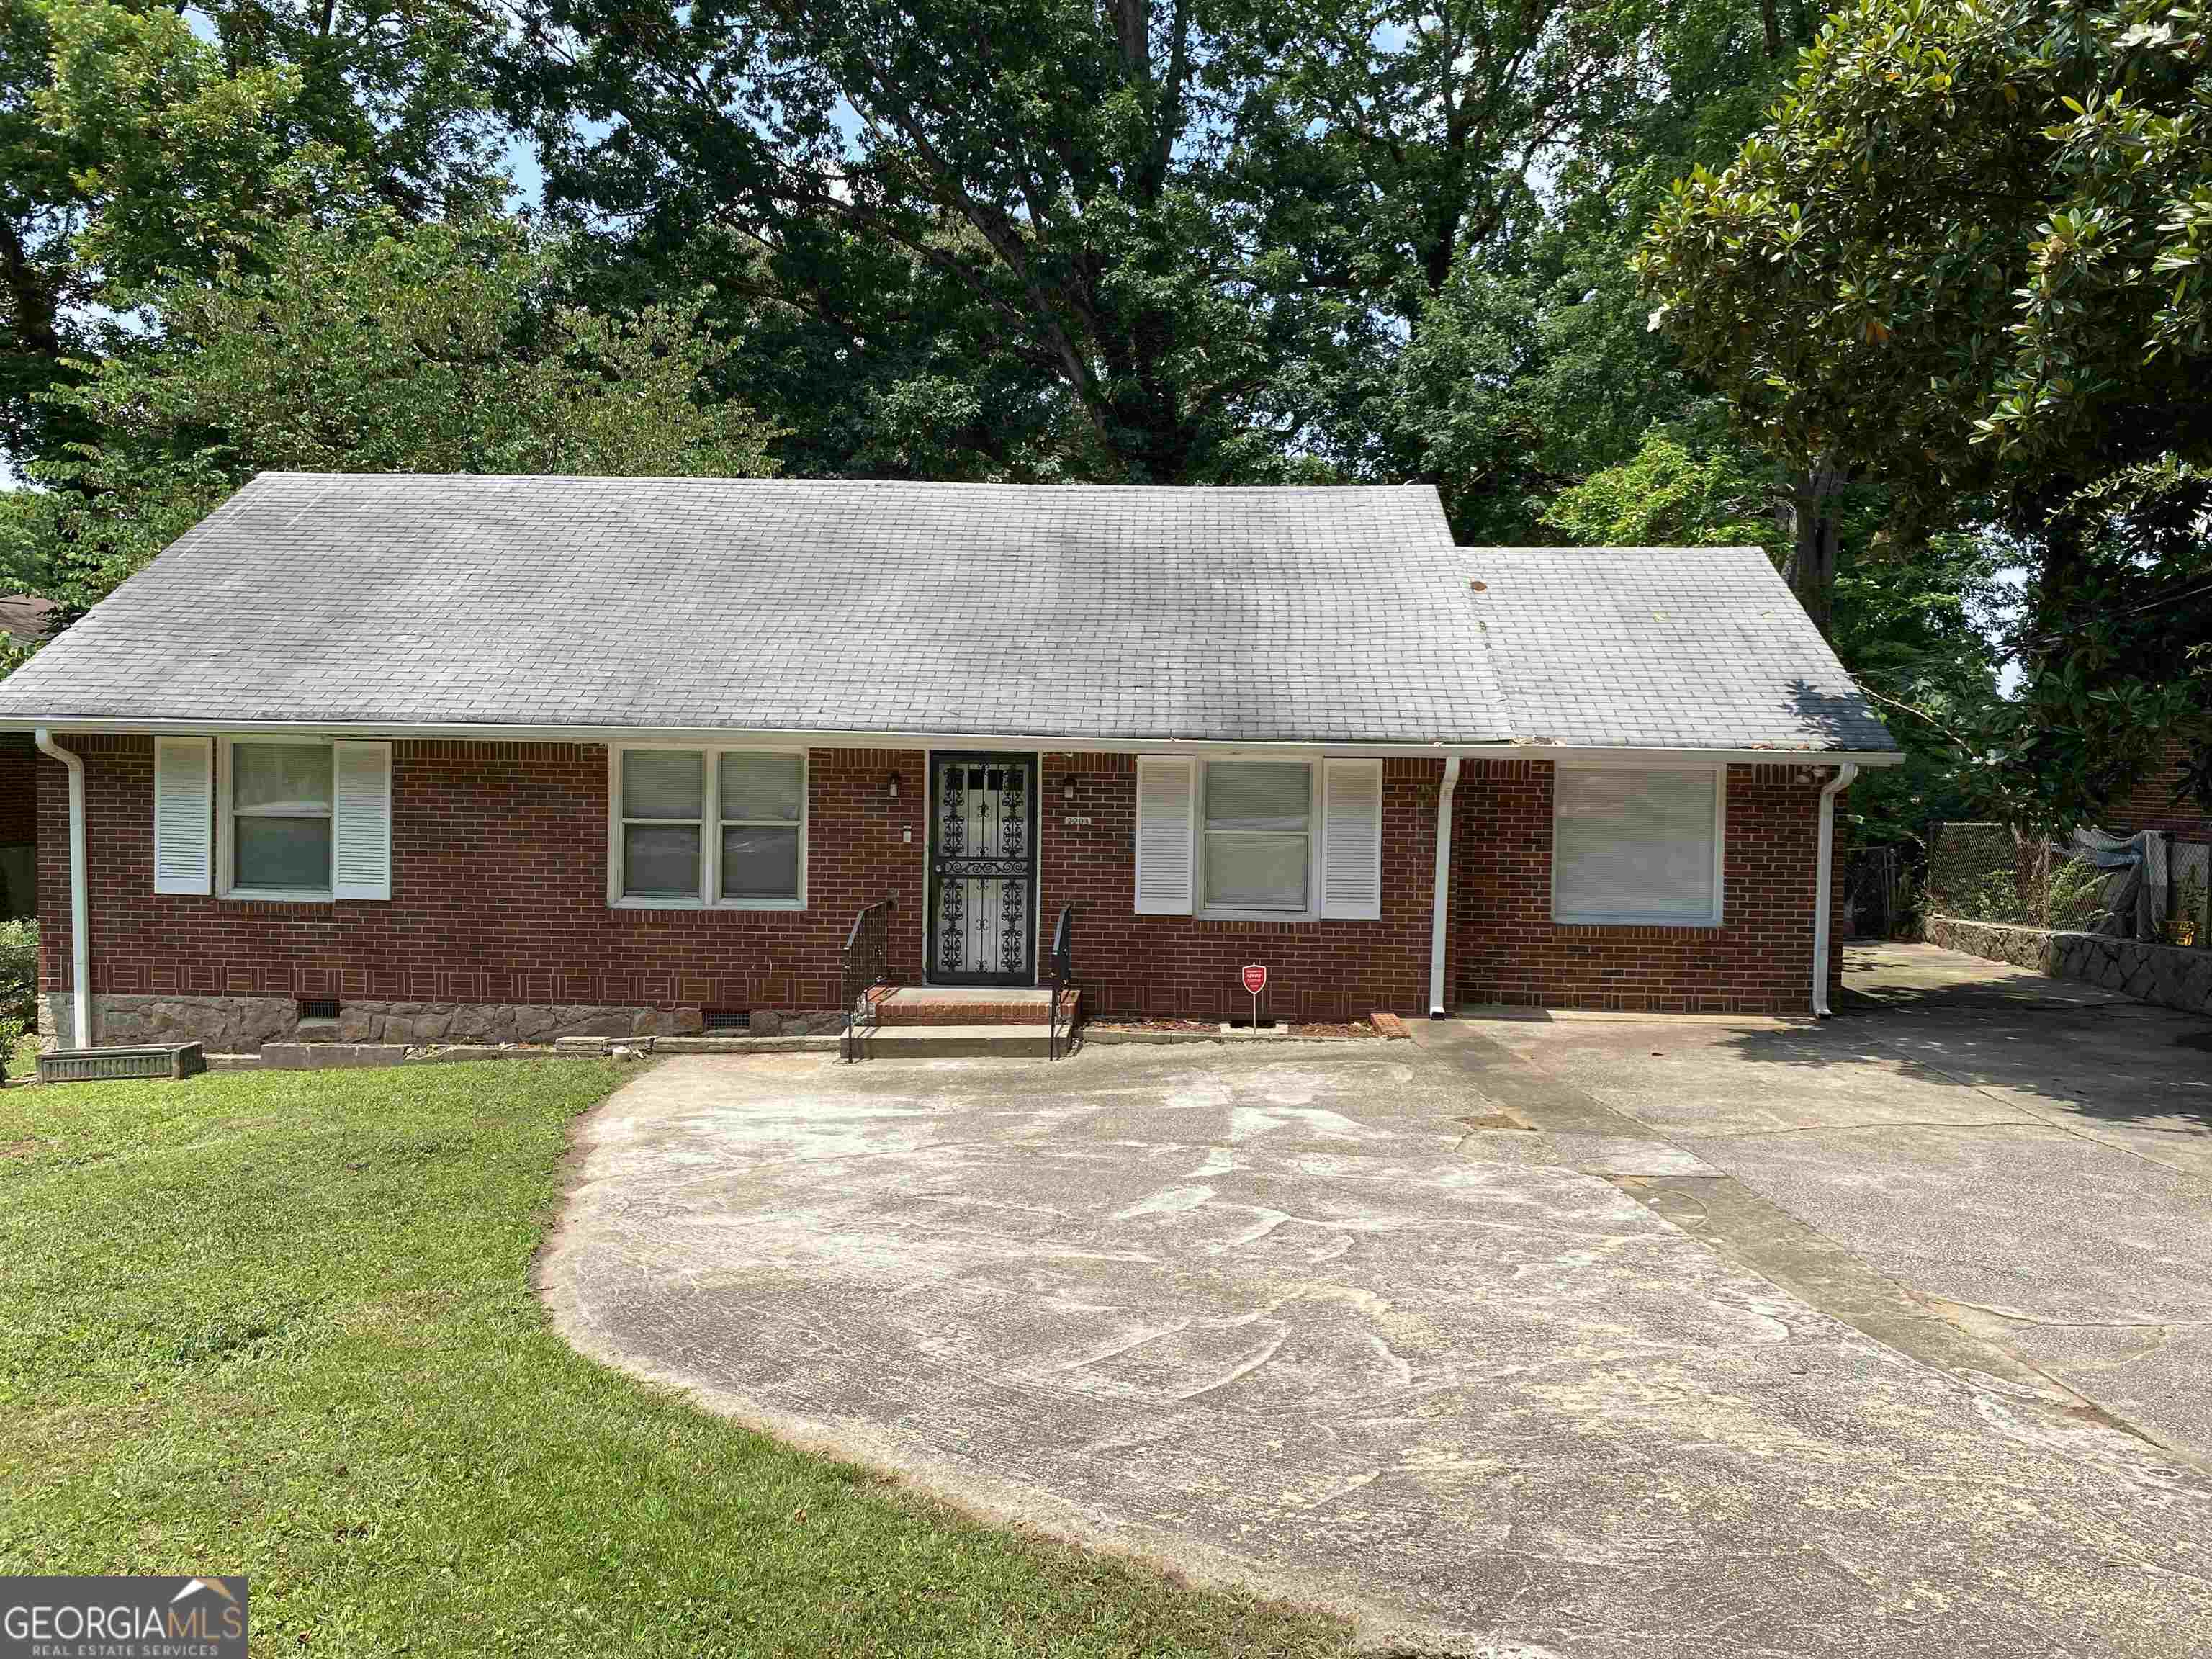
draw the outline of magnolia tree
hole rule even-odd
[[[2147,0],[2104,11],[2046,0],[1860,0],[1830,17],[1770,120],[1719,173],[1699,170],[1674,187],[1634,260],[1654,313],[1692,368],[1725,392],[1747,431],[1791,471],[1796,523],[1789,572],[1808,611],[1826,620],[1835,542],[1826,506],[1853,478],[1880,483],[1892,495],[1893,531],[1910,538],[1948,524],[1978,524],[2014,547],[2030,579],[2011,649],[2027,672],[2021,698],[1944,714],[1943,728],[1990,807],[2018,821],[2062,823],[2091,817],[2165,734],[2180,733],[2197,757],[2186,787],[2212,800],[2212,579],[2204,549],[2212,416],[2206,309],[2212,246],[2212,62],[2203,6]]]

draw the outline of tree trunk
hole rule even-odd
[[[1783,42],[1778,10],[1779,0],[1761,0],[1760,6],[1764,33],[1765,55],[1771,62],[1782,56]]]
[[[1784,579],[1824,638],[1830,635],[1838,543],[1835,507],[1845,480],[1843,471],[1822,457],[1809,468],[1791,471],[1788,494],[1777,498],[1777,522],[1791,538],[1791,550],[1784,570]]]

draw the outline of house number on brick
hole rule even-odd
[[[1062,817],[1063,828],[1087,828],[1093,824],[1094,819],[1089,816],[1072,816]]]

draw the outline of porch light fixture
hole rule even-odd
[[[1071,772],[1064,775],[1061,782],[1061,790],[1064,802],[1072,805],[1076,802],[1077,785],[1074,775]]]
[[[890,799],[895,801],[900,798],[901,775],[897,771],[894,770],[888,774],[887,783],[887,793]]]

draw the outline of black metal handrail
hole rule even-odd
[[[1062,1009],[1066,993],[1075,987],[1072,954],[1072,920],[1076,906],[1072,902],[1063,907],[1058,916],[1048,963],[1051,993],[1048,1038],[1048,1059],[1055,1060],[1073,1048],[1076,1011]]]
[[[865,908],[858,914],[843,949],[842,963],[842,1000],[847,1019],[841,1054],[848,1062],[862,1058],[861,1038],[880,1024],[880,1000],[873,994],[877,988],[890,982],[888,958],[889,921],[894,901],[886,899]]]

